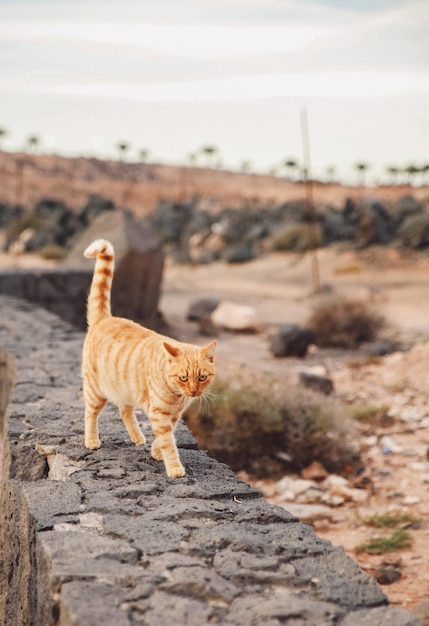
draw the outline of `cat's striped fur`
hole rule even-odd
[[[167,475],[173,478],[183,476],[185,472],[180,461],[174,438],[174,430],[186,406],[192,399],[203,394],[213,380],[215,373],[214,358],[215,340],[203,348],[168,338],[126,319],[111,316],[110,297],[114,266],[114,250],[110,241],[96,240],[84,252],[85,257],[96,257],[95,268],[87,305],[87,315],[88,329],[84,344],[82,369],[85,406],[85,446],[90,449],[99,449],[98,417],[106,402],[112,402],[117,406],[132,441],[137,445],[145,445],[145,438],[135,417],[134,408],[142,409],[149,417],[155,437],[151,450],[152,458],[164,461]]]

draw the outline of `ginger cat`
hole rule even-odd
[[[85,446],[89,449],[98,449],[100,445],[98,430],[98,416],[108,400],[117,406],[132,441],[137,445],[145,445],[145,438],[135,417],[134,408],[142,409],[148,415],[155,437],[150,453],[154,459],[164,461],[167,475],[171,478],[182,477],[185,471],[180,461],[174,437],[174,430],[185,408],[193,398],[201,396],[215,377],[214,355],[216,344],[215,340],[203,348],[170,339],[129,320],[112,316],[110,308],[110,297],[114,266],[114,250],[110,241],[96,240],[85,250],[84,255],[90,258],[97,257],[87,305],[88,331],[84,342],[82,371],[85,406]]]

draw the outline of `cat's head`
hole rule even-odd
[[[215,353],[216,340],[204,347],[193,346],[186,344],[174,344],[174,345],[164,340],[163,345],[166,351],[168,365],[167,374],[170,386],[173,391],[179,395],[183,395],[192,398],[201,396],[214,379],[215,373],[214,357]]]

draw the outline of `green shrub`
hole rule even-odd
[[[409,548],[412,544],[412,535],[407,531],[402,528],[397,528],[389,537],[377,537],[363,544],[359,545],[355,548],[357,552],[364,552],[370,554],[383,554],[388,552],[392,552]]]
[[[29,228],[34,229],[34,231],[40,230],[42,223],[41,218],[30,212],[26,212],[15,220],[9,223],[7,227],[7,233],[8,239],[13,241],[18,238],[21,233],[25,230]]]
[[[367,525],[379,528],[395,528],[399,526],[407,525],[415,523],[417,520],[410,512],[404,511],[393,512],[373,515],[366,522]]]
[[[298,388],[293,388],[282,380],[260,376],[254,380],[231,384],[219,379],[213,386],[210,401],[198,410],[195,404],[187,410],[186,421],[202,448],[206,448],[213,457],[228,464],[234,471],[245,470],[256,476],[277,476],[284,473],[285,467],[298,470],[309,465],[314,460],[318,460],[330,471],[339,472],[356,464],[358,460],[351,424],[346,422],[339,406],[326,396]]]
[[[392,424],[392,419],[389,415],[390,405],[371,405],[357,404],[349,407],[348,412],[353,419],[363,424],[375,426],[386,426]]]
[[[363,301],[351,299],[332,298],[319,305],[313,312],[307,324],[315,333],[317,345],[324,347],[331,347],[354,348],[363,342],[372,341],[376,338],[378,333],[383,327],[385,323],[384,317]]]
[[[271,251],[290,251],[303,252],[320,247],[322,243],[322,232],[318,224],[314,225],[307,223],[292,223],[285,226],[279,230],[271,237],[270,244]]]
[[[65,249],[58,245],[54,244],[48,244],[43,247],[39,252],[42,258],[50,260],[63,260],[67,253]]]

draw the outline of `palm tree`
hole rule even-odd
[[[333,183],[335,179],[336,167],[331,165],[326,168],[327,182],[329,183]]]
[[[201,147],[201,152],[206,155],[207,163],[207,167],[213,166],[214,164],[214,158],[218,151],[217,147],[213,145],[206,145]]]
[[[188,154],[187,158],[190,166],[195,166],[197,162],[198,158],[198,154],[194,152],[192,152]]]
[[[295,159],[291,158],[289,158],[283,162],[283,167],[285,167],[288,173],[289,172],[290,172],[289,177],[289,179],[292,179],[295,171],[298,167],[298,163]]]
[[[34,134],[28,136],[26,140],[26,144],[27,148],[30,153],[33,152],[35,153],[39,147],[40,143],[40,137]]]
[[[3,141],[8,134],[8,132],[4,127],[0,127],[0,144]]]
[[[392,185],[396,185],[397,183],[397,177],[400,171],[398,167],[391,165],[386,168],[387,173],[390,175],[390,181]]]
[[[358,177],[357,184],[359,186],[365,186],[365,174],[366,172],[370,167],[368,163],[362,161],[355,163],[355,169],[356,169],[358,173]]]
[[[413,182],[414,178],[417,173],[419,173],[420,169],[413,164],[410,164],[404,168],[404,172],[409,175],[408,176],[408,183],[411,185]]]
[[[143,164],[146,163],[147,160],[149,155],[149,151],[146,149],[140,149],[139,154],[140,160]]]
[[[250,172],[252,168],[252,164],[250,160],[245,159],[241,161],[240,165],[240,169],[242,173],[248,173]]]
[[[117,148],[119,152],[119,160],[122,161],[125,159],[125,156],[128,151],[130,147],[129,143],[125,141],[121,141],[117,143]]]

